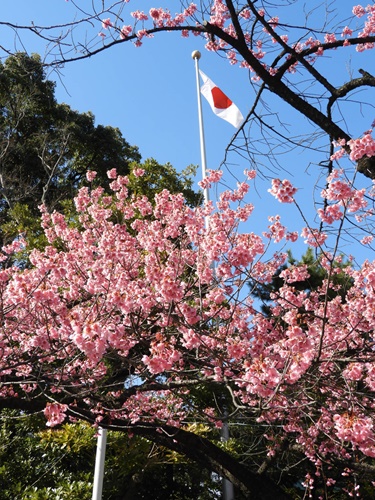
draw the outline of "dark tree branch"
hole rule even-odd
[[[216,472],[230,481],[245,495],[253,500],[290,500],[290,496],[288,495],[271,480],[267,477],[257,475],[228,454],[219,448],[206,438],[187,431],[170,426],[165,425],[158,427],[148,424],[130,426],[132,431],[137,435],[142,436],[158,444],[185,455],[202,466]],[[109,424],[108,428],[113,427]]]

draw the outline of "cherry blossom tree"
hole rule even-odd
[[[260,169],[266,156],[270,165],[280,164],[278,151],[284,155],[287,150],[302,148],[319,152],[321,157],[317,162],[332,170],[333,140],[341,147],[339,154],[347,154],[361,173],[370,178],[375,178],[375,169],[373,164],[374,144],[370,129],[372,120],[359,118],[365,105],[371,106],[375,81],[370,68],[361,69],[366,63],[362,54],[373,48],[375,40],[375,9],[373,5],[354,5],[351,11],[343,6],[342,2],[331,2],[328,7],[318,2],[309,2],[309,11],[302,2],[290,0],[278,4],[266,0],[255,1],[212,0],[198,4],[181,2],[180,9],[174,4],[171,10],[167,1],[164,6],[141,11],[130,1],[98,0],[83,8],[80,1],[66,1],[67,16],[71,15],[73,20],[48,26],[38,25],[36,21],[29,25],[18,25],[2,20],[0,24],[6,35],[9,29],[17,35],[8,39],[22,40],[24,32],[42,38],[46,45],[46,63],[59,67],[65,63],[91,57],[114,46],[130,42],[138,47],[161,32],[169,32],[171,36],[197,36],[205,45],[206,49],[226,57],[231,65],[240,66],[249,73],[250,89],[243,89],[254,96],[244,124],[228,148],[243,156],[249,157]],[[325,63],[328,56],[340,66],[346,65],[339,56],[346,52],[356,65],[352,73],[332,71],[332,64]],[[290,112],[307,118],[305,132],[289,124]],[[358,120],[351,119],[359,90],[362,95],[355,110]],[[14,47],[2,45],[3,52],[7,54],[14,52]],[[278,98],[270,104],[270,94]],[[276,104],[286,103],[287,107]]]
[[[240,183],[235,190],[223,192],[216,206],[189,207],[180,194],[158,193],[153,202],[144,196],[128,194],[128,178],[109,170],[112,193],[106,193],[103,188],[82,188],[74,202],[80,219],[78,227],[60,213],[43,211],[43,225],[49,244],[44,251],[33,250],[30,255],[31,269],[8,268],[1,271],[1,407],[21,409],[28,412],[43,411],[50,427],[66,421],[79,419],[108,428],[142,436],[190,458],[231,480],[244,494],[259,498],[288,498],[287,494],[263,474],[286,448],[303,456],[310,464],[303,482],[308,492],[322,481],[327,494],[337,481],[334,470],[350,477],[345,485],[338,483],[352,494],[353,478],[371,469],[371,460],[375,455],[374,436],[374,262],[366,261],[360,266],[341,266],[337,246],[346,210],[360,217],[371,217],[365,197],[374,193],[355,190],[339,171],[333,171],[321,196],[334,202],[342,216],[330,222],[338,235],[330,251],[326,231],[301,226],[300,235],[289,231],[278,217],[271,217],[269,226],[261,236],[241,229],[251,216],[253,206],[243,201],[256,172],[246,172],[248,180]],[[243,289],[250,280],[267,284],[288,257],[283,251],[269,254],[268,247],[274,242],[292,242],[301,238],[324,254],[320,261],[328,273],[321,286],[309,293],[294,285],[308,278],[305,264],[289,267],[281,273],[285,283],[272,297],[271,314],[266,316],[257,310],[257,305]],[[224,408],[230,417],[262,433],[264,459],[263,469],[257,472],[207,439],[188,430],[191,423],[199,423],[218,428],[226,417]],[[288,180],[272,184],[269,195],[298,208],[298,192]],[[353,285],[341,295],[340,283],[332,279],[337,271],[347,274]],[[212,398],[203,409],[195,394],[204,391],[218,394],[223,400]],[[24,245],[21,238],[3,249],[4,258]],[[211,171],[203,184],[219,182],[220,172]],[[88,172],[89,183],[95,180],[95,172]],[[143,171],[138,168],[132,174],[142,177]]]
[[[123,42],[139,45],[163,31],[201,37],[208,48],[249,73],[254,98],[245,122],[227,149],[250,159],[261,173],[265,157],[270,164],[282,165],[276,152],[299,148],[318,155],[324,169],[324,186],[318,188],[319,200],[313,221],[303,213],[299,201],[301,194],[288,179],[271,179],[268,193],[289,209],[288,227],[279,214],[269,214],[269,223],[259,235],[248,230],[253,207],[246,198],[257,172],[249,170],[234,189],[221,192],[218,203],[194,208],[180,195],[165,191],[149,197],[128,191],[129,178],[109,170],[110,192],[96,186],[82,188],[75,201],[78,222],[42,207],[47,248],[30,252],[31,269],[21,270],[16,266],[0,271],[2,327],[0,335],[0,407],[44,413],[50,427],[75,419],[140,436],[180,453],[230,480],[247,497],[263,499],[289,498],[286,485],[278,486],[281,476],[294,466],[306,495],[329,498],[333,491],[357,497],[370,484],[375,452],[374,417],[374,261],[357,262],[353,256],[343,265],[342,248],[348,236],[372,250],[374,186],[358,186],[358,177],[375,178],[372,124],[353,121],[347,103],[361,89],[361,106],[370,101],[375,78],[365,69],[341,83],[324,64],[324,55],[347,51],[355,58],[373,48],[375,40],[375,6],[354,6],[339,23],[330,10],[318,29],[312,21],[314,8],[296,26],[288,23],[288,14],[299,2],[286,2],[281,6],[266,1],[250,2],[215,1],[184,5],[176,16],[166,8],[152,8],[147,12],[131,11],[131,2],[92,2],[90,12],[71,0],[66,4],[81,13],[74,22],[56,26],[16,26],[2,21],[0,25],[18,32],[30,31],[50,44],[48,64],[58,65],[93,56]],[[292,246],[301,241],[318,254],[324,278],[314,290],[298,285],[309,279],[309,270],[303,262],[287,267],[279,274],[284,284],[271,292],[268,314],[262,312],[247,283],[267,288],[288,258],[281,246]],[[209,439],[191,431],[191,423],[219,429],[225,420],[242,424],[248,433],[246,444],[260,460],[245,461],[222,449]],[[285,108],[307,118],[305,134],[293,136],[286,127]],[[4,258],[25,250],[22,235],[3,249]],[[200,186],[206,187],[220,181],[221,172],[211,170]],[[270,93],[288,106],[274,109],[268,107]],[[134,167],[132,175],[142,180],[144,169]],[[95,182],[95,172],[88,172],[87,182]]]

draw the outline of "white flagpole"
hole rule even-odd
[[[200,139],[201,164],[202,170],[202,179],[206,178],[206,156],[205,145],[204,130],[203,121],[202,104],[200,88],[199,65],[199,60],[201,56],[200,52],[196,50],[192,52],[192,57],[195,61],[196,77],[197,95],[198,109],[199,129]],[[204,188],[204,200],[207,204],[209,200],[209,193],[208,188]],[[207,225],[207,218],[206,220],[206,227]]]
[[[202,179],[206,178],[206,156],[204,132],[203,119],[202,104],[200,88],[199,65],[199,59],[201,58],[201,54],[198,50],[192,52],[192,57],[195,61],[197,94],[200,141],[200,143],[202,170]],[[233,484],[228,479],[224,478],[223,481],[223,500],[234,500],[234,491]],[[227,420],[224,418],[222,430],[222,440],[226,442],[229,438],[229,432]],[[204,200],[206,204],[209,200],[209,191],[207,187],[204,190]],[[207,229],[208,227],[209,217],[205,217],[205,223]]]
[[[106,448],[107,434],[107,430],[100,427],[98,429],[98,433],[95,464],[94,480],[93,489],[92,500],[101,500],[102,496],[104,473],[105,456]]]

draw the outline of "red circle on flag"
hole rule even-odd
[[[232,101],[217,87],[215,87],[211,89],[211,91],[215,108],[220,109],[225,109],[229,108],[232,104]]]

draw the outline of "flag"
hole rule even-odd
[[[201,92],[209,103],[213,111],[216,115],[232,124],[235,128],[239,128],[244,119],[239,109],[200,69],[199,72],[204,83],[201,87]]]

